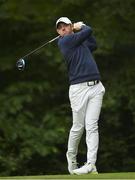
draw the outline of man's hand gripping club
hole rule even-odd
[[[73,26],[73,30],[77,31],[81,30],[82,26],[85,25],[81,20],[80,22],[74,23]]]

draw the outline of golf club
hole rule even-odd
[[[18,70],[23,71],[25,68],[25,62],[24,58],[25,58],[34,53],[45,46],[46,45],[54,41],[60,37],[58,36],[49,41],[45,43],[39,47],[32,51],[27,54],[21,58],[16,62],[16,67],[17,65]]]

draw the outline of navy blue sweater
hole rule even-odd
[[[93,80],[100,80],[100,74],[98,68],[94,59],[92,55],[92,53],[96,48],[96,43],[95,39],[92,35],[92,29],[88,26],[82,26],[82,27],[81,31],[67,35],[64,36],[59,38],[58,43],[59,48],[65,59],[67,64],[69,79],[70,84],[76,84]]]

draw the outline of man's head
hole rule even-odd
[[[56,22],[56,28],[59,35],[60,33],[60,37],[61,36],[67,35],[73,33],[73,26],[71,20],[70,20],[66,17],[63,17],[59,18]]]

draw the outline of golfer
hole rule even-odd
[[[98,122],[99,117],[102,104],[103,96],[105,92],[105,89],[100,80],[100,74],[98,68],[94,59],[91,53],[97,48],[95,39],[92,33],[92,28],[86,25],[82,22],[72,23],[71,20],[66,17],[60,17],[56,22],[56,28],[57,32],[60,36],[58,43],[59,48],[65,59],[67,66],[69,78],[70,87],[69,88],[69,97],[72,110],[73,124],[69,134],[68,145],[68,149],[66,155],[67,156],[68,168],[70,174],[78,174],[78,175],[90,173],[97,173],[96,164],[98,147],[99,143]],[[87,157],[87,161],[84,166],[80,167],[81,168],[77,167],[77,162],[78,146],[84,130],[86,130]]]

